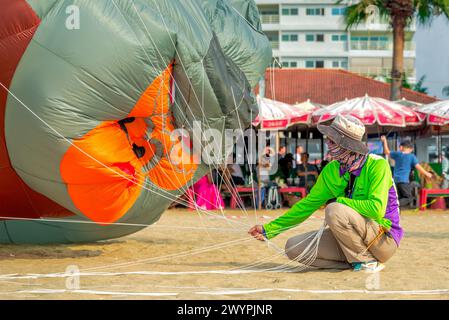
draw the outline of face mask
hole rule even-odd
[[[339,162],[341,167],[346,171],[352,172],[360,168],[365,162],[366,156],[349,150],[344,148],[332,141],[333,140],[328,139],[327,143],[328,149],[329,154],[332,160],[335,160]]]

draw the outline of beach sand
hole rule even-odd
[[[176,209],[167,211],[158,223],[128,237],[92,244],[37,246],[0,245],[0,299],[335,299],[449,299],[449,212],[429,211],[422,213],[411,211],[402,213],[402,224],[406,233],[400,248],[382,272],[374,275],[363,272],[313,270],[298,272],[285,272],[286,267],[294,266],[272,246],[251,239],[245,231],[256,222],[265,223],[284,211],[236,211],[227,210],[224,214],[226,221],[218,211],[200,215],[194,211]],[[323,224],[323,212],[318,212],[302,225],[279,236],[273,240],[275,246],[282,249],[289,236],[317,229]],[[70,277],[70,272],[82,272],[80,277]]]

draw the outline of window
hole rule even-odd
[[[347,68],[347,61],[341,60],[335,60],[333,61],[332,62],[332,68],[348,69]]]
[[[306,41],[309,42],[315,42],[313,41],[320,42],[324,42],[324,34],[307,34],[306,37]]]
[[[342,42],[347,41],[347,35],[332,35],[332,41],[335,42],[341,41]]]
[[[282,11],[282,15],[289,16],[297,16],[298,14],[298,8],[283,8]]]
[[[315,66],[315,61],[309,60],[307,60],[306,63],[306,68],[314,68]]]
[[[270,10],[264,9],[266,10],[260,11],[261,15],[277,15],[279,14],[278,10],[272,9],[274,10]]]
[[[285,42],[297,42],[299,40],[298,35],[299,34],[283,34],[282,37],[282,41]]]
[[[305,64],[306,66],[306,68],[324,68],[324,60],[307,60]]]
[[[332,8],[332,15],[335,16],[344,15],[346,11],[346,8]]]
[[[282,63],[282,67],[285,68],[297,68],[298,66],[298,65],[297,61],[283,61]]]
[[[273,42],[274,41],[279,41],[279,36],[278,34],[274,34],[266,33],[266,35],[269,40],[269,41]]]
[[[324,16],[325,14],[325,9],[323,8],[306,8],[306,15],[311,16]]]

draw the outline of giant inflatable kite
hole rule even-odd
[[[0,0],[0,243],[64,243],[94,241],[127,235],[155,222],[172,201],[205,173],[205,168],[194,161],[178,161],[176,165],[169,159],[176,142],[169,137],[176,128],[190,129],[194,120],[206,121],[208,126],[219,129],[249,126],[255,115],[255,101],[251,92],[271,60],[271,50],[268,40],[261,31],[257,8],[251,0]],[[185,157],[181,147],[179,157]]]

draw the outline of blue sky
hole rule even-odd
[[[441,98],[449,99],[449,97],[444,97],[442,94],[442,88],[449,85],[449,22],[447,18],[443,17],[438,17],[433,22],[431,27],[418,25],[416,34],[415,35],[417,59],[416,57],[417,80],[423,75],[427,75],[423,85],[429,88],[429,94]]]

